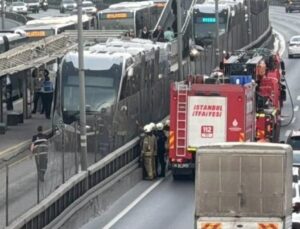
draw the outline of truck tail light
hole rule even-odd
[[[201,229],[222,229],[222,224],[220,223],[202,223],[201,225]]]
[[[174,131],[170,131],[169,136],[169,149],[174,149],[175,147],[175,138]]]
[[[239,136],[239,142],[244,142],[245,140],[245,134],[244,133],[240,133]]]
[[[259,223],[258,225],[258,229],[278,229],[278,224],[274,223]]]

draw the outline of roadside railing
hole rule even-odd
[[[34,207],[29,211],[28,211],[11,224],[8,228],[15,228],[13,229],[22,228],[42,228],[46,226],[75,201],[82,196],[90,189],[103,182],[109,177],[132,162],[136,163],[140,153],[139,147],[140,137],[137,137],[107,156],[97,163],[89,167],[87,172],[80,172],[71,178],[52,193],[48,198],[44,200],[38,205]]]

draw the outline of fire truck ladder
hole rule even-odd
[[[176,85],[177,93],[177,113],[176,138],[176,156],[185,156],[186,153],[187,143],[187,102],[189,86],[185,84],[179,83]]]

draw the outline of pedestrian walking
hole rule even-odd
[[[43,134],[43,128],[42,126],[38,126],[37,131],[38,133],[32,137],[32,143],[30,149],[35,158],[36,165],[37,169],[38,178],[40,181],[44,181],[44,177],[47,169],[48,159],[48,144],[47,135]]]
[[[141,156],[143,164],[143,166],[145,170],[146,177],[144,178],[147,180],[153,180],[156,176],[155,162],[155,158],[157,151],[157,143],[156,138],[153,134],[152,131],[151,126],[147,125],[144,128],[145,136],[142,142],[142,149]]]
[[[45,111],[45,115],[47,119],[50,119],[51,107],[53,98],[54,88],[53,83],[50,81],[49,72],[50,71],[46,70],[44,71],[45,79],[43,83],[41,88],[42,96],[43,106]]]
[[[150,32],[149,32],[147,27],[145,25],[143,29],[140,37],[143,39],[150,39]]]
[[[41,91],[43,82],[41,77],[39,76],[38,69],[34,69],[32,73],[33,82],[34,88],[33,102],[34,108],[33,106],[32,114],[35,114],[37,110],[39,101],[42,100],[42,93]],[[44,113],[44,108],[43,106],[40,112],[41,114]]]
[[[13,89],[11,80],[10,75],[7,75],[6,78],[6,106],[8,111],[14,110],[13,109],[13,97],[12,93]]]
[[[165,144],[167,140],[167,138],[164,132],[163,127],[164,127],[162,123],[158,123],[156,126],[156,130],[157,148],[157,154],[156,171],[157,175],[158,173],[158,163],[160,166],[160,172],[158,176],[161,177],[165,177],[165,172],[166,164],[165,157],[166,153]]]
[[[155,31],[153,33],[153,39],[156,41],[160,42],[164,42],[165,40],[164,36],[164,32],[163,28],[159,25]]]
[[[174,40],[175,38],[174,32],[171,30],[171,27],[168,27],[166,31],[164,33],[164,38],[165,40],[170,42]]]

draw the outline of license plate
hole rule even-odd
[[[182,168],[189,168],[189,165],[187,164],[177,164],[173,167]]]

